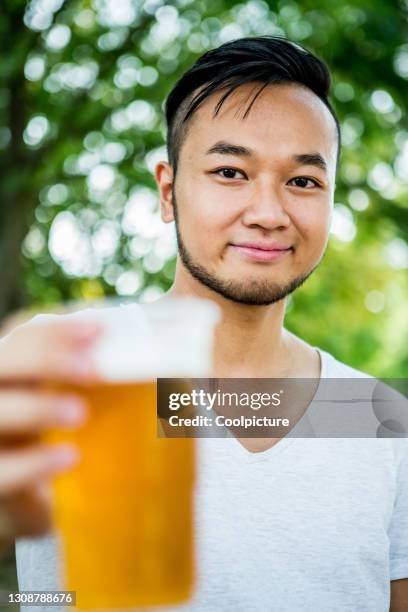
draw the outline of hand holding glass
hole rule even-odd
[[[104,332],[95,347],[93,357],[101,379],[97,384],[77,385],[51,381],[46,385],[53,390],[73,392],[82,396],[88,405],[89,415],[86,423],[74,430],[52,429],[43,434],[48,443],[70,442],[80,448],[81,460],[73,469],[56,477],[53,483],[55,525],[61,537],[63,557],[62,588],[76,591],[78,608],[100,608],[142,606],[177,603],[188,599],[192,592],[194,571],[193,523],[194,439],[161,439],[157,434],[156,377],[203,377],[211,375],[213,330],[219,316],[214,303],[190,298],[166,298],[157,303],[141,306],[137,304],[88,310],[65,315],[101,321]]]

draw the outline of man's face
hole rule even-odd
[[[219,92],[210,98],[196,111],[181,149],[176,180],[172,189],[180,257],[186,271],[201,283],[228,299],[241,303],[261,305],[274,303],[289,294],[304,281],[320,262],[327,244],[334,192],[337,139],[334,119],[319,98],[306,88],[295,85],[267,86],[258,97],[244,120],[242,116],[259,84],[252,83],[239,88],[227,98],[216,117],[212,117],[214,107],[223,92]],[[295,155],[319,154],[327,169],[312,164],[313,160],[296,160]],[[229,145],[240,147],[236,151],[228,149]]]

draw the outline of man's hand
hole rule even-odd
[[[0,332],[0,426],[0,551],[5,549],[17,536],[45,534],[51,527],[50,498],[50,477],[54,474],[73,466],[79,458],[75,448],[60,445],[52,447],[40,441],[40,433],[46,429],[55,426],[76,427],[86,419],[86,407],[78,396],[54,394],[44,391],[41,383],[52,380],[69,381],[75,383],[92,379],[95,375],[87,350],[100,333],[100,327],[93,323],[76,320],[65,320],[55,316],[48,321],[31,322],[15,327],[8,321]]]

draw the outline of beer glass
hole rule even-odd
[[[184,602],[191,596],[194,580],[193,498],[194,474],[194,439],[168,439],[157,436],[156,379],[160,377],[203,377],[211,375],[213,331],[219,315],[217,307],[211,302],[194,298],[165,297],[155,303],[143,305],[129,304],[89,309],[64,315],[68,317],[89,318],[102,322],[103,333],[93,350],[93,358],[102,380],[96,384],[76,385],[51,380],[46,386],[51,390],[74,392],[82,396],[88,404],[89,416],[85,423],[74,430],[54,428],[42,434],[47,443],[68,442],[78,446],[81,456],[79,463],[68,471],[55,476],[52,484],[54,522],[62,547],[61,588],[76,592],[76,606],[82,609],[133,607]]]

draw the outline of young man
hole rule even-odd
[[[213,300],[222,308],[222,323],[217,330],[215,350],[215,376],[223,377],[351,378],[365,376],[284,329],[286,298],[315,270],[323,256],[328,239],[341,134],[335,114],[328,101],[330,76],[323,62],[298,45],[278,36],[239,39],[206,53],[178,82],[166,102],[169,162],[158,163],[156,171],[163,221],[176,223],[179,251],[175,281],[168,295],[193,295]],[[408,455],[405,440],[375,439],[200,439],[200,483],[196,493],[199,581],[193,601],[172,609],[195,611],[363,612],[408,610]],[[57,550],[51,533],[38,539],[17,539],[16,550],[20,590],[56,589]]]

